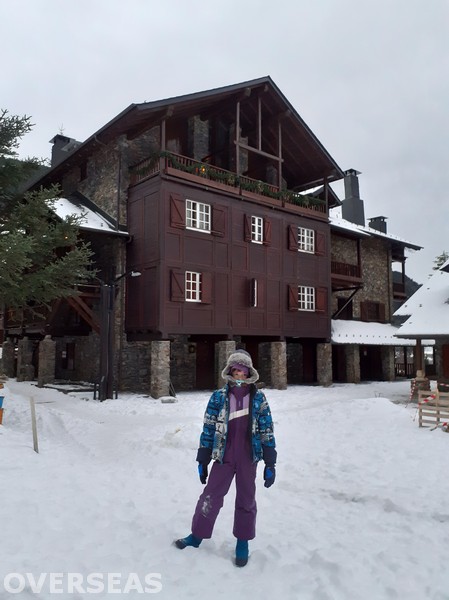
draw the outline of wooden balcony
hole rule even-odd
[[[331,280],[333,289],[340,288],[349,285],[358,285],[362,283],[362,277],[360,265],[356,265],[335,261],[331,261]]]
[[[327,219],[328,211],[326,201],[312,196],[305,195],[285,189],[281,189],[277,186],[223,169],[204,162],[197,161],[188,157],[172,153],[164,152],[144,160],[130,169],[130,185],[136,185],[152,177],[162,174],[174,177],[241,197],[247,198],[269,206],[277,206],[303,213],[312,213],[315,218]]]
[[[407,297],[405,290],[405,284],[401,283],[397,283],[393,282],[393,295],[394,299],[401,300],[405,300]]]

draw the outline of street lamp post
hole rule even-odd
[[[99,400],[102,401],[113,398],[114,371],[114,344],[115,318],[115,300],[117,283],[124,277],[128,275],[132,277],[138,277],[142,274],[136,271],[124,272],[109,283],[101,282],[100,295],[100,312],[101,316],[100,327],[100,370],[99,393]]]

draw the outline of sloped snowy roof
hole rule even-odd
[[[424,336],[432,338],[437,337],[449,337],[449,273],[439,270],[431,274],[428,279],[394,314],[398,316],[410,316],[400,327],[397,335],[420,338]]]
[[[422,247],[412,243],[397,236],[379,231],[371,227],[359,225],[351,222],[341,217],[341,207],[329,210],[329,219],[331,227],[341,229],[355,233],[361,236],[366,235],[371,235],[399,243],[404,246],[411,249],[418,250],[422,249]]]
[[[369,237],[369,233],[362,230],[358,225],[340,217],[336,216],[330,216],[329,218],[331,227],[349,232],[355,234],[359,237],[365,237],[363,236]]]
[[[117,229],[112,219],[109,219],[106,214],[89,201],[89,206],[77,198],[57,198],[54,204],[54,212],[61,218],[71,215],[75,215],[82,218],[79,227],[84,230],[89,230],[102,231],[106,233],[113,233],[119,235],[128,235],[127,231],[117,230]]]
[[[331,339],[333,343],[338,344],[380,345],[399,346],[416,346],[416,339],[402,339],[394,336],[398,332],[398,328],[390,324],[379,323],[375,322],[365,322],[350,320],[337,320],[331,321],[332,331]]]

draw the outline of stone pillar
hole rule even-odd
[[[32,363],[33,349],[33,345],[26,335],[23,339],[18,342],[17,369],[17,381],[32,381],[34,378],[34,367]]]
[[[226,365],[228,357],[236,350],[236,341],[220,341],[215,344],[215,360],[217,377],[216,378],[217,384],[217,388],[223,387],[226,383],[221,376],[222,371]]]
[[[56,342],[52,340],[50,335],[46,335],[44,339],[39,344],[39,357],[38,380],[38,387],[42,387],[49,383],[55,382],[56,351]]]
[[[395,381],[395,369],[394,346],[382,346],[381,350],[382,372],[384,381]]]
[[[168,396],[170,393],[170,341],[151,341],[151,396],[157,399],[163,396]]]
[[[15,367],[15,345],[8,338],[2,345],[2,370],[5,375],[12,378],[16,376]]]
[[[273,388],[282,390],[287,389],[287,361],[286,342],[271,342],[270,346],[271,348],[271,384]]]
[[[345,345],[346,365],[346,381],[349,383],[360,383],[361,378],[360,373],[360,354],[359,345],[347,344],[349,345]]]
[[[317,345],[317,380],[318,384],[323,386],[327,386],[331,385],[333,380],[332,373],[332,345],[329,343],[321,343]]]

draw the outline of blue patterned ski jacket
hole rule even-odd
[[[229,414],[229,384],[222,388],[214,391],[208,403],[204,416],[203,429],[200,439],[200,446],[197,460],[202,463],[207,457],[222,463],[226,445]],[[263,459],[266,463],[274,466],[276,459],[275,441],[271,411],[267,400],[263,392],[257,389],[256,385],[250,385],[249,422],[248,436],[251,440],[253,463]]]

